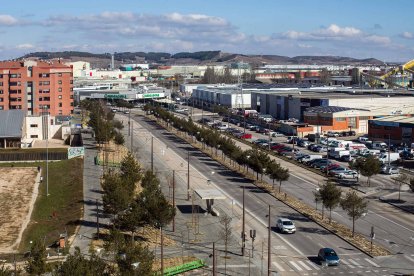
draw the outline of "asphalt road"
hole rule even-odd
[[[352,274],[363,275],[389,275],[396,272],[407,273],[405,268],[414,268],[414,257],[410,255],[385,257],[372,259],[348,244],[279,202],[269,195],[259,190],[239,175],[229,171],[216,162],[199,152],[192,150],[191,167],[199,172],[207,172],[216,171],[214,175],[207,174],[206,178],[210,178],[214,185],[228,197],[233,199],[239,207],[242,201],[242,186],[245,186],[246,194],[246,209],[253,220],[249,222],[264,236],[266,232],[268,205],[272,206],[271,224],[275,225],[276,217],[285,216],[293,219],[296,223],[298,230],[295,235],[282,235],[272,231],[273,270],[278,271],[284,275],[332,275],[337,274],[348,275]],[[145,121],[138,117],[137,119],[142,125],[146,129],[160,140],[180,158],[177,162],[185,162],[189,145],[178,141],[165,133],[165,130],[157,128],[152,124]],[[334,247],[342,258],[343,264],[337,267],[322,268],[315,259],[319,247]],[[314,190],[314,183],[295,176],[293,171],[293,175],[283,187],[294,187],[291,192],[297,193],[302,200],[314,201],[309,196],[310,192]],[[387,219],[379,218],[377,213],[372,213],[373,220],[388,223]],[[409,234],[409,230],[413,228],[408,225],[405,235]],[[410,249],[409,242],[405,241],[406,249]],[[371,217],[371,212],[363,219],[365,220]],[[397,226],[397,233],[401,230],[401,226]],[[346,216],[342,216],[342,220],[348,220]],[[341,218],[339,210],[337,217]]]

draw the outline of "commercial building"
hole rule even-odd
[[[368,136],[370,140],[375,141],[386,141],[390,140],[391,143],[404,143],[410,146],[414,141],[414,117],[402,116],[386,116],[388,117],[377,118],[369,121],[368,126]]]
[[[63,64],[58,61],[54,62],[50,62],[29,60],[13,61],[0,62],[0,110],[10,110],[19,109],[26,110],[28,115],[38,115],[46,109],[52,116],[59,115],[68,115],[73,113],[73,78],[72,67]]]
[[[250,92],[240,88],[236,85],[207,85],[209,86],[198,87],[193,90],[191,97],[193,102],[199,106],[203,105],[204,106],[210,107],[215,105],[219,105],[230,108],[251,108],[251,96]]]
[[[370,116],[381,116],[403,114],[411,114],[414,101],[413,93],[405,91],[380,89],[374,90],[340,87],[322,87],[317,88],[291,88],[268,91],[252,91],[251,96],[252,108],[263,114],[269,114],[278,119],[285,120],[291,118],[295,118],[301,121],[305,121],[304,115],[306,110],[311,107],[326,107],[330,106],[341,107],[345,107],[353,109],[365,109],[374,113]]]

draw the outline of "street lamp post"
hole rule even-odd
[[[49,121],[48,107],[47,105],[43,105],[42,107],[43,111],[43,123],[46,123],[46,125],[44,128],[44,135],[46,139],[46,196],[49,196],[48,179],[48,167],[49,169],[48,162],[48,147],[49,129],[49,125],[48,127]]]

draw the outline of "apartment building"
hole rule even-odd
[[[48,112],[51,116],[62,115],[69,115],[73,113],[73,68],[57,61],[53,62],[26,60],[21,61],[8,61],[0,62],[0,110],[10,110],[19,109],[27,111],[27,115],[38,115],[44,112]]]

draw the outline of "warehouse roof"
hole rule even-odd
[[[314,107],[311,107],[306,109],[306,112],[323,113],[332,113],[346,111],[351,110],[368,111],[370,110],[364,109],[352,108],[348,107],[336,106],[318,106]]]
[[[379,122],[377,123],[384,122],[392,123],[405,124],[414,124],[414,117],[400,116],[386,116],[388,117],[377,118],[373,120],[369,120],[373,122]]]
[[[21,138],[22,136],[23,121],[25,117],[25,111],[21,110],[3,110],[1,111],[0,112],[0,138]]]

